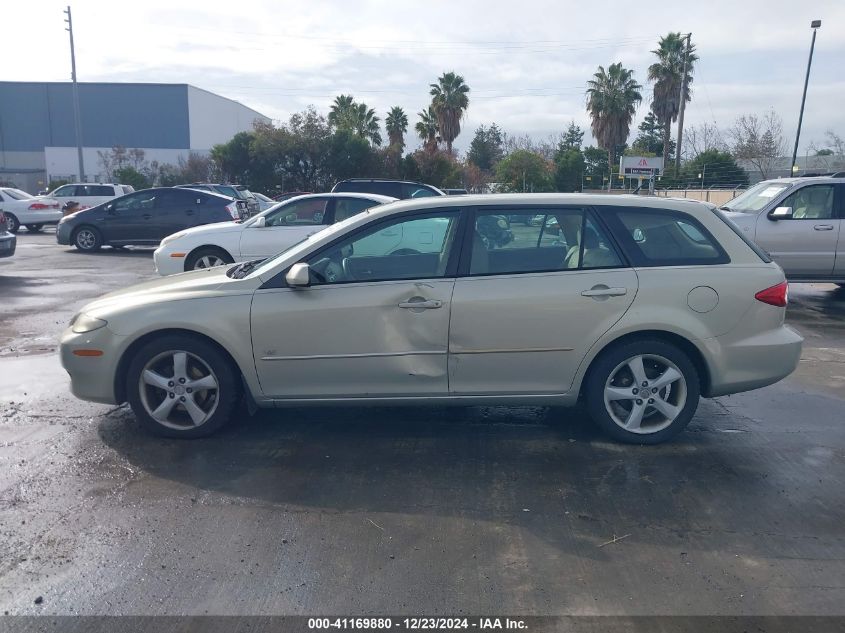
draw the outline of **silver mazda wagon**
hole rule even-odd
[[[754,389],[775,383],[795,370],[803,339],[783,322],[788,291],[782,269],[710,204],[648,197],[545,194],[429,198],[397,202],[370,209],[311,236],[269,259],[180,274],[111,293],[83,307],[61,338],[61,357],[78,398],[112,404],[128,401],[142,425],[158,435],[191,438],[210,434],[228,422],[241,398],[258,407],[315,404],[512,404],[572,405],[582,399],[594,421],[610,436],[622,442],[654,444],[670,439],[690,422],[700,399]]]

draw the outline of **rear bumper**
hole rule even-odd
[[[803,338],[790,326],[782,325],[780,327],[740,339],[730,335],[708,339],[702,342],[710,358],[710,387],[706,396],[713,397],[748,391],[776,383],[792,373],[800,360]]]
[[[16,237],[13,233],[4,232],[0,234],[0,258],[10,257],[14,255],[16,248]]]

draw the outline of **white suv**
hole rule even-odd
[[[93,207],[116,198],[135,191],[132,185],[93,183],[77,183],[60,186],[45,197],[55,199],[60,202],[61,206],[70,201],[75,201],[83,208]]]

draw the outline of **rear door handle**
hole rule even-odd
[[[612,288],[605,286],[597,286],[587,290],[581,291],[581,295],[587,297],[623,296],[627,294],[627,288]]]
[[[834,227],[833,225],[825,224],[819,224],[821,225],[816,225],[814,226],[814,230],[819,231],[831,231],[835,228]]]
[[[442,307],[443,302],[439,300],[427,300],[420,298],[416,300],[412,299],[398,303],[398,307],[405,309],[437,309]]]

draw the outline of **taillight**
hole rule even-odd
[[[788,303],[788,283],[785,281],[763,290],[755,294],[755,299],[764,303],[778,307],[785,307]]]
[[[231,216],[233,220],[237,220],[241,218],[240,217],[237,204],[234,201],[225,207]]]
[[[27,208],[30,210],[43,210],[53,208],[58,208],[58,203],[54,204],[48,204],[37,202],[32,204]]]

